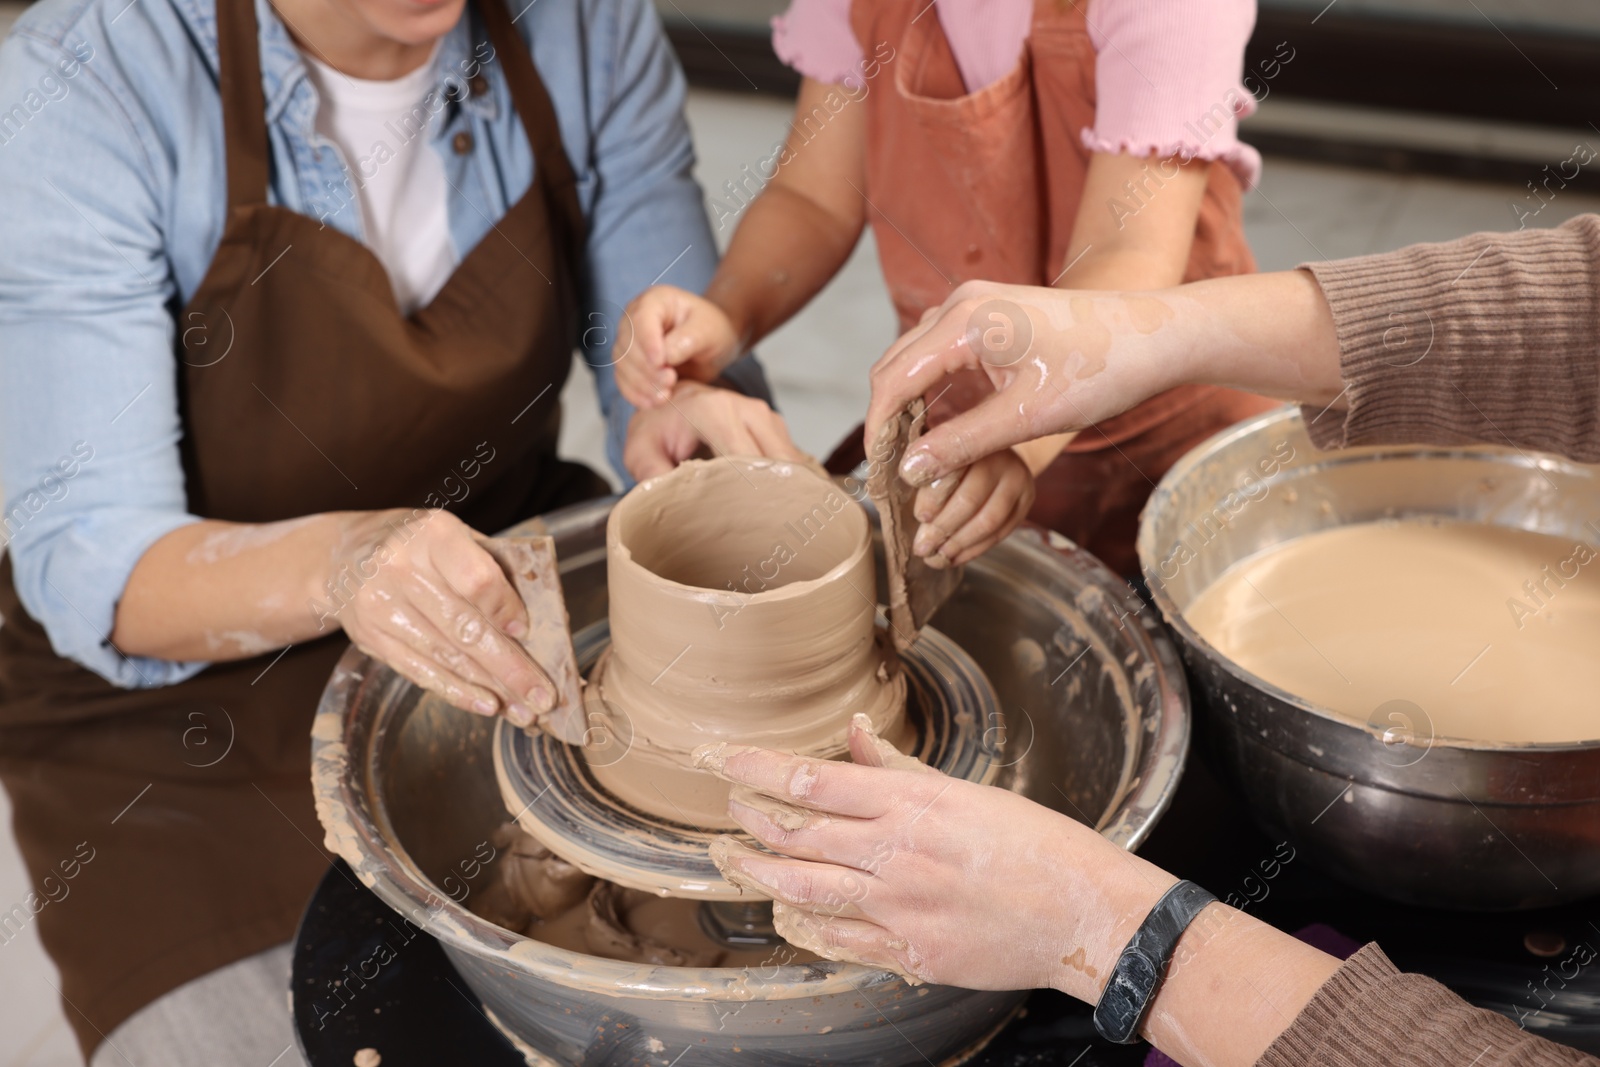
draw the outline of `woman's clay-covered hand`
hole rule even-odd
[[[786,939],[821,955],[891,968],[915,980],[980,989],[1058,988],[1092,1000],[1122,942],[1111,943],[1122,934],[1100,917],[1111,904],[1090,873],[1098,866],[1125,864],[1128,858],[1092,830],[1009,791],[955,780],[896,754],[887,757],[871,733],[855,724],[849,741],[857,765],[805,758],[745,746],[711,745],[697,753],[697,762],[735,785],[728,810],[741,826],[780,856],[766,855],[725,836],[713,846],[713,856],[729,880],[775,900],[775,920]],[[1149,890],[1157,896],[1173,879],[1159,875]]]
[[[329,574],[360,577],[359,583],[334,617],[354,643],[424,689],[435,691],[455,707],[485,715],[502,713],[519,725],[527,725],[554,705],[554,689],[549,679],[515,640],[529,629],[526,608],[496,561],[476,540],[474,532],[451,513],[440,510],[421,512],[403,511],[349,513]]]
[[[1028,515],[1035,498],[1034,472],[1015,450],[1007,448],[990,454],[919,489],[913,511],[920,524],[911,550],[937,569],[967,563],[1007,536]]]
[[[1007,790],[954,780],[907,757],[873,736],[859,715],[850,729],[852,764],[810,759],[759,748],[719,744],[697,750],[696,763],[732,783],[729,813],[775,855],[757,851],[726,835],[712,844],[711,855],[729,882],[773,900],[775,925],[784,938],[823,957],[894,969],[910,979],[977,989],[1055,988],[1089,1004],[1097,1002],[1124,948],[1175,878],[1084,825]],[[1338,960],[1237,910],[1212,902],[1185,931],[1143,1025],[1142,1035],[1179,1062],[1239,1067],[1254,1063],[1340,965]]]
[[[908,482],[922,487],[993,452],[1050,435],[1081,430],[1100,423],[1171,387],[1187,384],[1216,384],[1310,404],[1337,406],[1345,393],[1337,331],[1318,283],[1307,270],[1206,280],[1151,292],[1091,291],[967,282],[892,346],[871,371],[872,394],[864,429],[869,449],[882,423],[951,374],[979,369],[994,384],[995,394],[933,428],[908,450],[899,470]]]
[[[638,296],[625,308],[615,350],[622,353],[616,365],[617,384],[623,396],[641,410],[665,404],[679,378],[710,383],[738,356],[741,345],[733,324],[720,307],[701,296],[672,286],[658,284]]]
[[[783,418],[764,401],[723,388],[681,381],[660,407],[639,410],[632,419],[624,449],[624,463],[634,478],[641,480],[665,473],[704,450],[715,456],[755,456],[804,462],[805,456],[792,441]]]
[[[1164,357],[1158,331],[1175,313],[1162,294],[1116,294],[970,282],[959,287],[943,305],[897,341],[871,370],[872,396],[866,420],[866,439],[870,442],[882,422],[951,373],[975,369],[986,374],[996,388],[993,395],[932,429],[909,450],[900,472],[913,485],[924,486],[991,453],[1051,434],[1080,430],[1120,413],[1177,382],[1182,367]],[[999,351],[984,341],[998,310],[1028,337]]]

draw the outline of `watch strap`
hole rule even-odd
[[[1098,1033],[1108,1041],[1125,1044],[1137,1041],[1143,1020],[1164,976],[1179,939],[1196,916],[1217,897],[1186,879],[1175,884],[1161,897],[1124,949],[1094,1010],[1093,1021]]]

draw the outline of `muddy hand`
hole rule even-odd
[[[911,550],[937,569],[964,564],[994,546],[1026,518],[1035,500],[1035,477],[1025,461],[1009,447],[990,454],[918,490],[913,510],[919,525]]]
[[[515,640],[529,632],[526,609],[497,562],[474,539],[474,532],[448,511],[403,510],[352,514],[333,562],[330,587],[341,590],[337,621],[355,644],[419,686],[439,694],[455,707],[485,715],[503,714],[519,725],[527,725],[554,705],[553,685]]]
[[[629,304],[619,325],[616,352],[616,380],[622,395],[641,410],[664,405],[679,379],[712,382],[738,354],[740,344],[731,322],[719,306],[692,292],[660,284],[645,291]]]
[[[729,880],[775,900],[775,919],[783,936],[826,957],[888,967],[916,980],[981,989],[1019,989],[1051,985],[1076,935],[1063,921],[1079,878],[1058,848],[1073,839],[1073,829],[1102,842],[1091,830],[1009,791],[962,782],[921,766],[911,769],[884,753],[858,725],[850,736],[857,765],[819,760],[743,746],[711,745],[697,753],[697,763],[742,789],[730,801],[730,815],[777,856],[756,851],[729,837],[719,838],[713,853]],[[745,789],[768,800],[760,806],[747,803]]]
[[[993,396],[932,429],[906,452],[900,471],[909,483],[923,487],[994,452],[1051,434],[1080,430],[1120,413],[1160,391],[1180,383],[1187,369],[1174,337],[1180,332],[1163,330],[1179,300],[1166,294],[1121,294],[970,282],[960,285],[943,305],[899,339],[871,369],[872,396],[865,422],[865,440],[870,444],[881,425],[947,376],[965,370],[982,370],[996,387]]]
[[[715,456],[757,456],[801,462],[806,458],[790,438],[785,421],[764,401],[725,389],[693,382],[680,382],[662,407],[637,412],[630,423],[623,462],[634,478],[641,480],[666,472],[704,450]]]

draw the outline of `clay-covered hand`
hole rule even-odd
[[[662,407],[637,411],[630,423],[624,450],[624,464],[635,479],[642,480],[670,471],[680,463],[701,454],[751,456],[801,461],[806,457],[791,440],[784,419],[765,402],[724,388],[680,381]]]
[[[920,525],[912,545],[913,553],[926,559],[928,564],[937,569],[964,564],[994,546],[1027,517],[1035,498],[1034,474],[1018,452],[1008,448],[990,454],[918,490],[913,511]]]
[[[922,487],[991,453],[1051,434],[1081,430],[1120,413],[1181,381],[1187,370],[1178,331],[1162,331],[1175,314],[1175,300],[1161,294],[1126,294],[969,282],[958,287],[946,303],[899,339],[871,369],[872,396],[865,422],[865,439],[870,445],[881,425],[948,375],[966,370],[982,370],[996,387],[992,396],[935,427],[910,448],[899,469],[908,482]]]
[[[504,572],[461,520],[445,510],[396,511],[349,513],[325,586],[315,591],[314,602],[321,605],[323,629],[336,622],[356,645],[420,687],[436,692],[455,707],[485,715],[503,714],[519,725],[527,725],[554,705],[554,687],[515,639],[528,633],[527,611]]]
[[[1081,917],[1105,903],[1089,876],[1095,865],[1127,862],[1118,849],[1086,827],[1006,790],[959,781],[927,768],[904,769],[906,757],[884,759],[866,730],[853,726],[850,741],[858,765],[813,759],[745,746],[711,745],[697,753],[697,762],[735,785],[729,814],[779,857],[753,850],[730,836],[717,839],[712,854],[728,879],[773,900],[778,931],[796,945],[827,957],[887,967],[915,980],[980,989],[1020,989],[1053,986],[1093,997],[1093,963],[1103,950],[1081,953]]]
[[[672,286],[656,285],[635,298],[626,308],[618,330],[616,380],[622,395],[641,410],[665,404],[679,378],[710,383],[739,355],[740,341],[725,311],[704,297]]]

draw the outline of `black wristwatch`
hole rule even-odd
[[[1143,1020],[1165,974],[1179,939],[1195,917],[1217,897],[1190,881],[1179,881],[1158,901],[1123,951],[1095,1008],[1093,1019],[1097,1032],[1108,1041],[1124,1044],[1137,1042]]]

